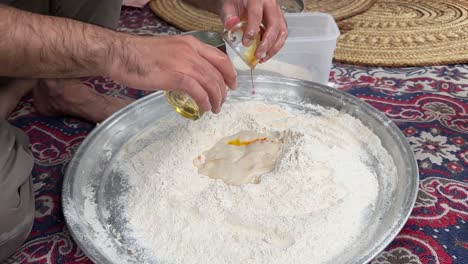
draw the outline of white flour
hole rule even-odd
[[[395,173],[392,159],[380,144],[380,140],[358,120],[346,114],[316,106],[306,106],[321,115],[300,112],[284,107],[274,106],[256,102],[235,102],[225,104],[222,114],[205,116],[197,122],[186,122],[162,141],[156,141],[134,154],[132,148],[134,141],[128,143],[124,158],[129,161],[120,168],[129,178],[130,187],[125,215],[128,219],[130,234],[144,250],[144,254],[151,255],[162,263],[325,263],[332,261],[355,242],[370,220],[374,209],[379,188],[375,173],[376,168],[371,167],[372,158],[380,161],[379,170],[390,177]],[[237,187],[199,174],[192,162],[197,155],[210,148],[220,139],[243,130],[264,131],[280,131],[284,143],[277,163],[273,171],[262,176],[259,184],[248,184]],[[140,136],[140,139],[149,136],[149,132]]]

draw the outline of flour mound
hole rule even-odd
[[[369,160],[377,159],[382,161],[381,168],[392,178],[394,164],[376,136],[358,120],[347,114],[313,105],[307,105],[308,112],[257,102],[234,102],[226,103],[223,113],[216,115],[208,114],[196,122],[185,123],[162,140],[154,141],[137,153],[128,153],[128,163],[121,166],[121,171],[128,176],[130,187],[125,215],[128,219],[131,234],[145,250],[144,254],[151,255],[162,263],[312,263],[327,263],[344,252],[351,245],[356,242],[368,223],[367,214],[375,209],[377,196],[379,188],[375,168],[369,166]],[[219,140],[244,130],[254,131],[259,135],[267,131],[278,134],[281,141],[276,160],[268,172],[262,174],[256,183],[228,184],[222,179],[200,174],[193,161],[197,157],[213,147]],[[170,142],[170,155],[166,154]],[[149,133],[139,136],[143,139]]]

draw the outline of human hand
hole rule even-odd
[[[231,29],[246,15],[248,18],[247,22],[248,22],[247,28],[244,34],[243,42],[244,46],[249,46],[251,45],[255,35],[260,31],[260,26],[262,23],[266,27],[265,31],[261,37],[261,42],[255,53],[256,58],[260,60],[260,62],[265,62],[279,51],[283,46],[288,34],[288,31],[285,18],[276,0],[225,0],[221,8],[221,18],[226,29]]]
[[[113,60],[108,71],[111,78],[130,86],[148,90],[176,90],[185,92],[193,98],[204,112],[209,111],[219,113],[227,94],[227,87],[235,89],[237,85],[235,71],[227,55],[215,48],[203,43],[192,36],[139,37],[120,34],[112,53]]]

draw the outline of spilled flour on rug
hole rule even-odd
[[[233,102],[226,103],[220,115],[207,115],[196,122],[183,122],[178,129],[164,136],[163,140],[153,141],[138,152],[128,151],[123,154],[128,162],[118,168],[128,177],[130,188],[125,206],[130,235],[143,250],[145,255],[150,255],[161,263],[325,263],[332,261],[354,243],[365,228],[375,207],[379,188],[376,173],[376,169],[391,178],[396,172],[392,159],[382,146],[378,137],[358,120],[345,113],[312,105],[306,105],[307,111],[294,110],[286,106],[278,106],[255,102]],[[276,158],[273,163],[265,158],[257,158],[260,164],[248,163],[249,158],[243,160],[246,170],[268,171],[262,175],[239,182],[230,182],[223,177],[222,170],[233,169],[235,157],[243,158],[262,149],[261,145],[274,133],[276,145],[270,145],[271,149],[263,154]],[[226,155],[226,162],[216,162],[221,152],[206,154],[222,139],[229,136],[230,148],[236,148],[233,154]],[[211,171],[214,177],[198,173],[205,161],[208,155],[215,166],[226,166]],[[236,138],[241,131],[251,131],[242,139]],[[142,133],[139,138],[150,138],[151,132]],[[138,138],[127,144],[129,150]],[[263,136],[251,138],[256,133]]]

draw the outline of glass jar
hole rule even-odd
[[[182,116],[189,119],[194,120],[199,119],[203,114],[198,105],[189,95],[184,92],[178,91],[165,91],[164,94],[168,102],[174,109],[178,113]],[[222,37],[219,33],[210,31],[193,31],[182,34],[185,35],[191,35],[195,37],[206,44],[217,48],[225,53],[226,53],[225,44]]]
[[[254,38],[253,42],[249,47],[245,47],[242,43],[242,38],[247,26],[247,21],[241,21],[231,29],[224,32],[222,36],[216,32],[202,31],[195,31],[186,33],[194,36],[198,39],[207,44],[216,47],[226,53],[224,41],[229,44],[229,45],[251,69],[255,68],[259,61],[255,56],[255,51],[260,43],[262,30],[264,30],[264,26],[261,24],[261,30]],[[203,114],[203,113],[195,101],[186,93],[178,91],[166,91],[165,95],[168,102],[174,109],[177,112],[184,117],[194,120],[199,119]]]

